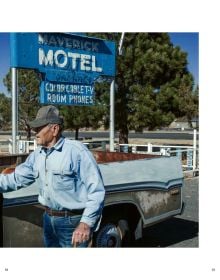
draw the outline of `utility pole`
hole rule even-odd
[[[115,128],[115,112],[114,108],[115,102],[115,80],[113,79],[111,83],[110,90],[110,152],[114,152],[114,148]]]
[[[115,129],[115,79],[113,79],[111,83],[110,90],[110,152],[114,152],[114,147]],[[122,47],[125,33],[123,32],[121,36],[118,49],[119,55],[123,54],[122,53]]]
[[[17,100],[18,92],[18,84],[17,73],[17,69],[13,67],[12,70],[12,154],[18,153],[17,152],[17,138],[18,124],[18,98]]]
[[[121,54],[122,56],[122,47],[124,38],[125,32],[123,32],[120,39],[118,51],[120,56]]]

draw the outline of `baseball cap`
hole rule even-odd
[[[40,108],[37,113],[36,118],[32,121],[29,122],[30,127],[35,128],[43,126],[49,124],[63,124],[63,118],[59,115],[59,111],[55,106],[49,105],[50,106],[45,106]]]

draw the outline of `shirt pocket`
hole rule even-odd
[[[39,176],[39,171],[34,169],[33,172],[33,178],[36,180]]]
[[[54,189],[59,190],[74,190],[76,189],[77,179],[77,173],[71,170],[66,170],[58,171],[54,170],[53,172],[52,170],[52,185]]]

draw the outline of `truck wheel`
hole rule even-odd
[[[122,246],[129,231],[128,224],[126,220],[120,220],[116,223],[103,223],[100,227],[100,228],[95,237],[94,243],[95,247],[111,247],[109,248],[118,247],[122,247]]]

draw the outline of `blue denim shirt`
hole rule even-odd
[[[25,162],[17,166],[14,173],[6,175],[0,175],[0,192],[6,192],[16,190],[22,187],[25,187],[31,184],[35,181],[39,187],[39,195],[38,199],[41,204],[50,208],[57,210],[70,209],[68,210],[79,209],[84,209],[81,221],[93,227],[100,218],[102,209],[104,204],[104,200],[105,192],[102,177],[98,166],[94,158],[86,146],[79,142],[61,137],[57,143],[51,148],[47,150],[43,147],[39,147],[32,153],[28,157]]]

